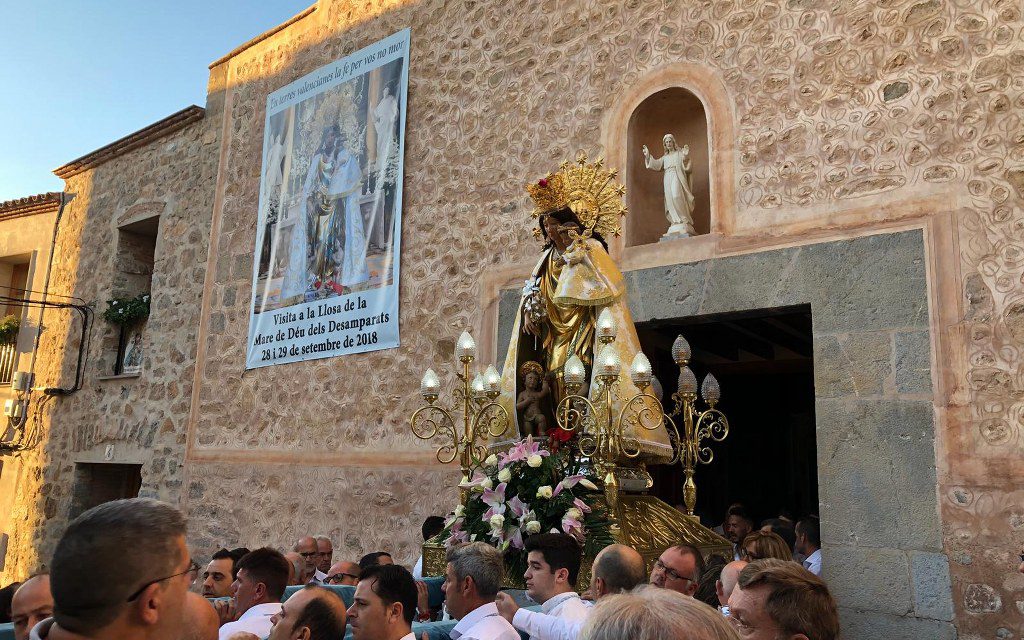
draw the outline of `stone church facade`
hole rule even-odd
[[[322,2],[212,64],[206,108],[193,107],[57,170],[71,196],[60,220],[52,292],[98,303],[148,280],[153,304],[141,374],[115,377],[109,357],[117,336],[97,321],[80,392],[31,400],[42,443],[18,455],[17,493],[7,524],[6,580],[41,566],[76,505],[87,465],[141,465],[140,493],[179,503],[191,517],[191,542],[197,558],[222,545],[284,544],[303,533],[327,533],[345,558],[387,548],[403,563],[415,560],[421,519],[451,509],[455,477],[408,429],[421,370],[449,360],[457,333],[471,328],[489,362],[504,349],[520,288],[537,255],[523,185],[582,148],[622,169],[632,205],[624,235],[610,246],[628,280],[634,317],[642,321],[805,305],[813,318],[818,484],[826,578],[836,593],[847,638],[1013,637],[1024,621],[1024,577],[1015,572],[1024,531],[1021,387],[1024,250],[1024,81],[1024,24],[1019,3],[996,0],[881,0],[862,4],[813,1],[449,2]],[[401,348],[248,371],[244,368],[266,96],[302,75],[406,27],[412,28],[402,231]],[[653,99],[686,106],[678,124],[707,145],[694,145],[697,238],[657,243],[661,221],[636,165],[639,145],[655,145],[675,112]],[[41,335],[36,385],[64,386],[74,377],[79,346],[74,319],[54,314]]]

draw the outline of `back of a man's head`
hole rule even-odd
[[[764,605],[766,614],[776,624],[783,635],[803,634],[810,640],[834,640],[839,637],[839,623],[836,604],[824,581],[794,562],[775,559],[766,559],[750,563],[739,573],[738,588],[744,591],[764,586],[767,590]]]
[[[723,568],[716,586],[716,593],[721,605],[727,605],[729,599],[738,581],[740,572],[747,566],[748,562],[743,560],[739,560],[730,562]]]
[[[317,585],[308,585],[292,597],[299,596],[299,601],[304,602],[301,610],[296,617],[291,627],[294,634],[304,627],[309,630],[308,640],[339,640],[344,637],[346,629],[346,619],[344,602],[333,592]]]
[[[662,640],[670,638],[674,640],[736,640],[737,636],[727,619],[714,609],[699,601],[672,590],[642,585],[632,592],[606,596],[597,602],[587,618],[580,637],[589,640]]]
[[[444,518],[440,516],[432,515],[426,518],[422,524],[421,529],[421,533],[424,541],[426,541],[438,534],[444,529]]]
[[[504,578],[504,561],[501,552],[496,548],[483,542],[473,542],[450,548],[446,556],[446,560],[451,566],[456,578],[460,584],[468,575],[472,577],[479,597],[488,600],[493,600],[500,589]]]
[[[813,549],[818,549],[821,547],[820,532],[820,520],[814,516],[807,516],[797,522],[795,530],[797,535],[802,536]]]
[[[629,591],[639,585],[647,582],[647,572],[643,557],[634,549],[626,545],[618,544],[613,544],[602,550],[595,559],[593,567],[593,574],[595,578],[600,578],[604,583],[606,592],[610,594]]]
[[[389,553],[381,551],[368,553],[361,557],[358,563],[361,570],[364,570],[370,567],[382,564],[390,564],[390,562],[381,563],[381,558],[385,556],[388,560],[392,559]]]
[[[237,572],[245,571],[246,579],[255,584],[260,582],[266,586],[266,602],[281,602],[289,578],[289,561],[279,552],[271,548],[265,547],[250,552],[239,560],[237,564]]]
[[[87,511],[71,522],[58,543],[51,564],[51,590],[54,601],[54,618],[59,627],[71,632],[87,635],[112,623],[125,607],[130,596],[149,581],[171,575],[183,560],[180,545],[186,533],[186,520],[179,510],[168,504],[147,498],[135,498],[104,503]]]

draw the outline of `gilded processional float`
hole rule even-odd
[[[565,532],[580,540],[585,559],[581,582],[588,583],[590,561],[602,547],[617,541],[638,549],[650,565],[665,548],[683,542],[695,545],[706,556],[716,552],[731,558],[731,543],[702,525],[696,515],[695,465],[711,463],[713,455],[708,442],[724,440],[729,428],[726,417],[715,407],[721,395],[717,381],[709,374],[700,387],[689,365],[691,347],[681,335],[672,346],[672,357],[681,372],[668,409],[664,406],[629,312],[624,277],[610,256],[605,239],[621,234],[625,189],[600,159],[590,163],[582,151],[574,162],[563,162],[558,171],[526,186],[534,205],[535,235],[543,244],[543,253],[524,287],[502,372],[492,366],[475,373],[476,344],[467,331],[457,340],[455,383],[449,399],[441,399],[441,379],[431,368],[424,373],[420,390],[426,404],[411,417],[413,434],[422,439],[440,439],[437,461],[461,465],[460,500],[441,534],[424,544],[424,575],[444,575],[446,546],[463,541],[483,540],[504,550],[510,582],[520,581],[525,565],[524,539],[538,532]],[[647,493],[654,484],[646,465],[676,463],[683,465],[685,514]],[[703,396],[707,408],[698,410],[698,396]]]

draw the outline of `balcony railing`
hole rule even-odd
[[[0,385],[6,386],[11,384],[16,359],[17,355],[16,344],[12,342],[0,344]]]

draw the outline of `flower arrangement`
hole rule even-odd
[[[107,301],[107,308],[103,313],[103,318],[109,322],[126,327],[134,324],[148,317],[150,312],[150,295],[146,293],[130,298],[117,298]]]
[[[11,314],[0,320],[0,344],[6,344],[14,342],[20,329],[20,320],[18,316]]]
[[[529,436],[504,453],[491,455],[468,477],[464,477],[459,487],[471,491],[466,504],[458,506],[445,523],[446,545],[478,540],[492,544],[504,552],[509,575],[521,575],[526,567],[525,539],[531,535],[543,532],[566,533],[575,537],[583,547],[584,554],[591,557],[602,548],[613,543],[606,511],[602,501],[598,500],[597,485],[578,470],[571,456],[543,449]]]

